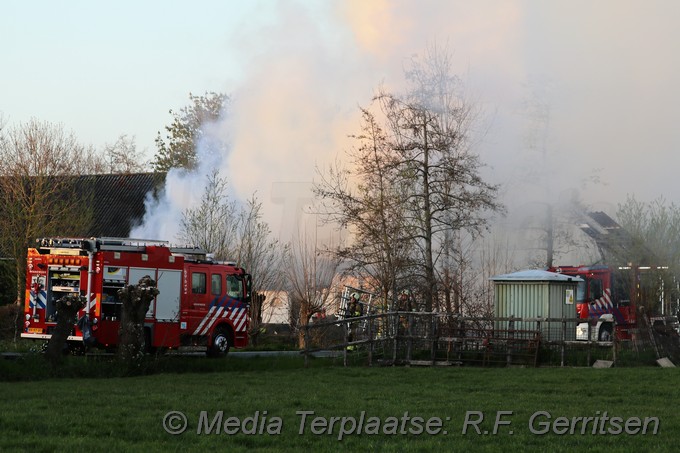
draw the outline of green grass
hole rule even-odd
[[[512,451],[675,451],[680,432],[680,417],[675,404],[678,370],[648,367],[600,369],[583,368],[495,369],[467,368],[341,367],[331,360],[315,359],[307,370],[299,357],[259,357],[250,359],[230,357],[218,361],[201,358],[164,359],[158,374],[138,377],[58,378],[0,383],[0,430],[0,451],[50,451],[57,450],[120,451],[299,451]],[[610,417],[658,417],[661,426],[657,435],[591,434],[534,434],[530,431],[529,418],[538,411],[547,411],[555,417],[594,417],[607,412]],[[299,435],[301,417],[295,411],[314,411],[314,417],[359,417],[364,410],[367,417],[378,417],[383,424],[404,416],[442,419],[443,428],[439,434],[348,435],[338,441],[340,420],[330,434],[313,434],[310,419]],[[196,434],[202,410],[210,422],[223,410],[223,422],[233,416],[244,422],[259,411],[261,422],[267,410],[264,434]],[[188,430],[180,435],[169,435],[163,428],[163,417],[170,411],[181,411],[188,419]],[[113,371],[114,363],[98,363],[71,357],[63,366],[75,375],[93,367]],[[478,411],[485,415],[478,435],[471,425],[464,436],[462,432],[467,411]],[[0,373],[23,365],[34,373],[41,364],[40,357],[26,357],[10,366],[0,363]],[[512,425],[501,425],[493,436],[496,411],[513,411],[501,417]],[[277,420],[281,420],[280,435],[265,434],[267,425]]]

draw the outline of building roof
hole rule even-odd
[[[78,177],[76,190],[81,191],[81,194],[88,194],[92,204],[93,214],[93,222],[85,236],[128,237],[133,226],[140,224],[145,212],[145,199],[149,193],[155,195],[162,189],[165,179],[165,173],[136,173],[132,174],[115,174],[85,175]]]
[[[529,270],[523,270],[512,273],[495,276],[489,279],[493,281],[511,281],[515,282],[520,281],[544,281],[567,282],[578,282],[583,281],[580,277],[570,276],[563,274],[550,272],[543,270],[537,270],[531,269]]]
[[[580,225],[581,230],[583,231],[594,240],[602,256],[604,262],[613,265],[621,265],[633,261],[643,265],[657,265],[659,260],[649,248],[639,240],[633,237],[626,229],[621,226],[604,212],[590,212],[586,214],[586,222]]]

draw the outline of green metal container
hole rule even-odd
[[[539,270],[527,270],[508,274],[500,275],[490,278],[494,283],[494,290],[495,316],[499,318],[515,317],[520,318],[556,318],[573,319],[577,318],[576,303],[576,294],[578,283],[583,281],[581,278]],[[567,321],[565,330],[562,322],[534,321],[514,321],[514,328],[522,330],[535,330],[540,326],[543,341],[565,340],[569,341],[575,340],[576,332],[576,321]],[[494,324],[496,329],[505,330],[511,327],[508,321],[498,321]]]

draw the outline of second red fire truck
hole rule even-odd
[[[618,339],[630,339],[632,330],[638,328],[638,308],[650,310],[663,301],[657,300],[664,295],[659,291],[663,286],[654,270],[661,270],[656,268],[629,266],[613,267],[598,265],[596,266],[563,266],[550,268],[549,271],[582,278],[577,289],[577,311],[579,318],[589,320],[591,325],[589,330],[588,322],[578,323],[576,339],[587,340],[589,331],[593,340],[611,341],[616,333]]]
[[[153,301],[146,315],[144,326],[147,348],[179,348],[185,346],[204,347],[209,356],[224,356],[231,347],[241,348],[247,346],[248,338],[251,277],[245,270],[233,264],[212,261],[205,251],[195,248],[169,246],[166,242],[113,238],[44,238],[38,240],[38,246],[28,249],[27,262],[25,316],[22,337],[43,340],[49,340],[59,315],[55,302],[65,295],[73,293],[85,296],[86,304],[79,314],[79,322],[68,339],[73,344],[82,343],[85,324],[98,345],[108,348],[117,345],[122,305],[117,292],[126,285],[136,285],[142,277],[148,276],[157,282],[159,293]]]

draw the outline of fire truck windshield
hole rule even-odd
[[[236,276],[232,275],[227,275],[227,290],[228,296],[237,299],[241,299],[243,296],[243,283],[241,279]]]
[[[585,301],[586,293],[586,282],[584,281],[580,281],[582,282],[578,282],[577,291],[576,297],[577,303],[582,303]]]

